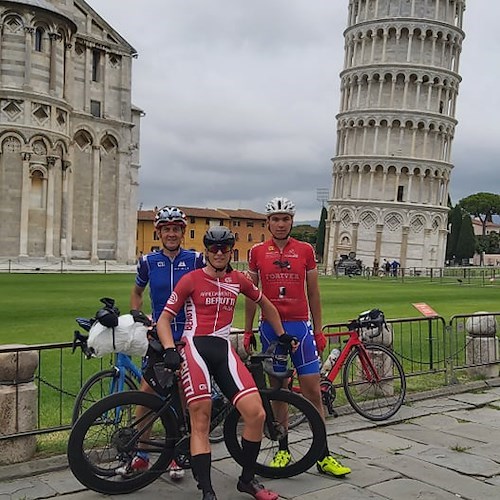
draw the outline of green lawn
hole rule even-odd
[[[130,291],[134,280],[134,274],[0,274],[0,287],[2,294],[0,305],[0,314],[2,318],[0,333],[0,343],[22,343],[31,344],[70,341],[76,325],[75,316],[92,316],[100,307],[99,298],[105,296],[113,297],[123,312],[128,312]],[[454,314],[465,314],[477,311],[500,311],[500,288],[496,286],[478,286],[455,282],[448,283],[432,282],[423,278],[406,279],[403,283],[390,278],[365,279],[360,277],[348,278],[320,277],[323,309],[323,323],[343,322],[353,318],[361,311],[374,307],[382,309],[388,318],[414,317],[421,315],[411,304],[417,302],[426,302],[447,320]],[[239,299],[234,323],[234,327],[243,327],[243,300]],[[145,303],[149,300],[146,296]]]
[[[130,291],[134,280],[134,274],[0,274],[0,288],[2,292],[0,311],[2,319],[0,331],[0,344],[16,343],[37,344],[71,341],[76,324],[75,317],[79,316],[90,317],[100,308],[99,298],[105,296],[114,297],[123,314],[128,311]],[[411,304],[415,302],[426,302],[448,321],[452,315],[472,313],[478,311],[500,311],[500,289],[496,286],[485,286],[462,284],[455,280],[446,283],[439,281],[432,282],[424,278],[405,279],[403,283],[392,278],[340,278],[321,276],[320,281],[323,309],[323,324],[345,322],[357,316],[359,312],[374,307],[384,310],[387,318],[419,317],[420,313]],[[102,365],[108,366],[108,359],[84,361],[81,365],[77,361],[77,354],[72,355],[68,349],[61,351],[43,351],[40,360],[40,428],[69,424],[74,397],[85,380]],[[39,451],[52,453],[64,450],[67,433],[38,436]],[[234,326],[243,327],[243,300],[239,299]],[[410,380],[409,390],[422,390],[424,384],[430,383],[428,375],[424,381]],[[430,386],[442,384],[442,376],[438,381]]]

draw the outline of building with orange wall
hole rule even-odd
[[[192,207],[178,207],[186,213],[187,225],[183,247],[203,252],[203,236],[208,228],[215,225],[224,225],[230,228],[236,236],[236,242],[233,255],[233,262],[247,262],[249,249],[256,243],[264,241],[270,237],[269,233],[266,227],[266,215],[246,209],[215,209]],[[136,249],[138,255],[160,249],[161,244],[155,232],[153,223],[156,210],[142,210],[137,212],[137,226]]]

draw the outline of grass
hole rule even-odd
[[[130,292],[134,281],[134,274],[0,274],[0,287],[3,292],[0,307],[2,322],[0,333],[0,344],[19,343],[28,344],[39,344],[71,341],[76,324],[76,316],[90,317],[100,308],[99,297],[112,296],[123,313],[128,312]],[[455,314],[469,314],[478,311],[498,311],[500,307],[500,293],[496,286],[479,286],[456,282],[430,281],[424,278],[407,279],[403,282],[390,278],[373,278],[368,280],[362,277],[344,278],[321,276],[320,281],[324,324],[345,322],[357,316],[361,311],[375,307],[382,309],[388,318],[421,317],[420,313],[411,304],[424,301],[448,321]],[[40,383],[41,420],[46,426],[69,423],[74,396],[83,382],[94,372],[108,365],[107,359],[84,361],[81,373],[75,356],[67,350],[62,351],[42,351],[40,377],[63,387],[64,394]],[[63,432],[38,436],[39,454],[57,453],[64,449],[67,434]],[[442,377],[428,375],[408,379],[408,391],[424,390],[442,384]],[[244,301],[240,298],[237,305],[234,327],[243,327],[244,315]],[[148,298],[146,294],[145,309],[148,313]]]
[[[23,343],[30,344],[72,341],[72,333],[76,325],[75,316],[91,316],[100,308],[99,298],[105,296],[114,297],[121,312],[128,312],[130,292],[135,278],[133,274],[0,274],[0,287],[3,291],[0,312],[2,323],[0,334],[0,343]],[[423,278],[406,279],[404,283],[390,278],[375,279],[353,278],[338,278],[322,276],[320,280],[323,310],[323,323],[345,322],[357,316],[359,312],[374,307],[382,309],[388,318],[416,317],[421,315],[411,304],[424,301],[448,321],[453,314],[466,314],[478,311],[498,311],[500,307],[500,292],[497,287],[466,285],[455,283],[431,282]],[[235,316],[234,327],[243,327],[244,322],[243,299],[239,299]],[[145,296],[145,307],[148,311],[148,297]]]

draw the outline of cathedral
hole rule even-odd
[[[143,112],[131,103],[131,67],[137,51],[83,0],[0,0],[0,259],[81,262],[97,263],[106,260],[129,264],[135,260],[140,121]]]

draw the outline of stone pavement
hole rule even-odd
[[[327,421],[329,445],[353,471],[345,480],[321,476],[314,469],[294,478],[263,481],[286,499],[412,500],[417,499],[450,500],[460,498],[470,500],[500,500],[500,378],[462,386],[453,386],[429,393],[412,395],[394,418],[381,424],[368,421],[352,412]],[[79,500],[102,500],[106,496],[84,489],[72,476],[63,456],[20,464],[0,467],[0,500],[25,500],[57,497]],[[149,486],[133,494],[113,496],[118,500],[123,498],[144,499],[154,496],[179,500],[193,500],[201,497],[189,472],[181,483],[172,483],[166,474]],[[213,481],[219,500],[250,498],[236,491],[235,486],[239,468],[227,454],[223,443],[214,447]]]

